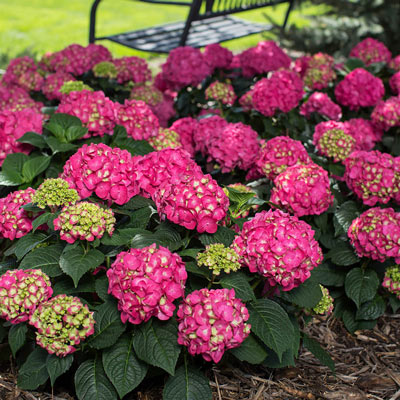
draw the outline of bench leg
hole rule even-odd
[[[89,35],[89,43],[94,43],[96,39],[95,33],[96,17],[96,13],[98,6],[101,1],[102,0],[95,0],[92,5],[90,12],[90,16]]]
[[[185,46],[187,38],[188,37],[190,28],[193,20],[198,16],[202,1],[203,0],[193,0],[186,22],[180,41],[179,46]]]
[[[288,21],[290,13],[294,5],[295,0],[291,0],[288,7],[285,17],[284,22],[282,26],[282,32],[284,31]]]

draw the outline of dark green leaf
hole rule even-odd
[[[17,174],[7,174],[3,171],[0,171],[0,186],[17,186],[24,182],[23,181],[22,176],[16,173]]]
[[[58,139],[55,137],[50,136],[45,138],[46,141],[53,153],[53,154],[66,152],[74,150],[78,148],[78,146],[70,143],[63,143]]]
[[[29,158],[26,154],[20,153],[11,153],[13,154],[8,154],[2,165],[2,170],[8,177],[8,174],[13,174],[18,173],[21,177],[22,175],[22,170],[24,165],[29,159]]]
[[[314,216],[314,221],[317,227],[321,229],[322,232],[325,232],[328,227],[328,214],[326,213],[322,213],[322,214]]]
[[[54,387],[55,380],[60,376],[66,372],[71,366],[73,361],[74,355],[70,354],[65,357],[59,357],[53,354],[54,355],[48,354],[46,361],[46,367],[50,378],[51,386]]]
[[[134,348],[136,353],[139,358],[151,365],[159,367],[163,369],[171,375],[174,375],[176,362],[177,362],[181,349],[177,342],[177,325],[175,320],[171,319],[170,320],[163,322],[156,320],[151,320],[146,323],[142,323],[135,332],[134,337]]]
[[[56,113],[51,116],[50,121],[45,127],[50,130],[48,127],[51,124],[57,125],[63,130],[67,130],[69,127],[74,126],[82,126],[82,123],[80,119],[74,116],[68,114],[62,113]]]
[[[235,297],[242,299],[244,302],[251,301],[255,301],[256,299],[253,291],[249,283],[245,274],[239,271],[240,272],[232,272],[221,279],[220,283],[223,288],[232,289],[232,287],[235,291]]]
[[[112,236],[110,236],[107,234],[102,237],[101,242],[103,244],[113,246],[121,246],[129,243],[135,235],[139,233],[148,232],[140,229],[134,228],[126,228],[124,229],[118,229],[114,232]]]
[[[36,147],[41,149],[46,147],[46,142],[43,137],[43,136],[37,133],[33,132],[26,132],[22,137],[17,140],[17,142],[30,144]]]
[[[104,260],[104,254],[96,249],[89,250],[89,251],[86,255],[82,247],[72,247],[67,246],[64,250],[61,256],[60,261],[60,266],[63,272],[72,278],[76,287],[81,277],[88,271],[93,270],[101,264]]]
[[[308,337],[304,332],[303,334],[303,343],[304,347],[308,349],[322,364],[326,366],[333,372],[335,372],[335,365],[332,359],[328,353],[323,349],[317,341],[312,338]]]
[[[287,292],[282,292],[281,297],[287,301],[293,303],[298,306],[302,307],[311,308],[315,307],[318,304],[322,297],[322,292],[318,283],[310,278],[303,283],[299,286]]]
[[[128,202],[124,204],[121,208],[129,210],[134,210],[142,208],[149,207],[149,206],[155,208],[155,204],[153,200],[140,196],[133,196]]]
[[[27,328],[27,324],[25,323],[18,323],[20,324],[13,325],[10,329],[8,336],[8,342],[14,357],[19,349],[24,345],[26,338]]]
[[[43,349],[37,346],[29,355],[19,371],[18,378],[18,388],[25,390],[34,390],[44,383],[45,383],[49,376],[47,370],[46,365],[46,361],[48,353]]]
[[[199,276],[204,277],[208,279],[210,279],[212,274],[210,270],[206,267],[199,267],[196,262],[185,262],[185,267],[187,271]]]
[[[361,304],[360,308],[357,310],[356,317],[357,320],[361,319],[364,320],[374,320],[380,317],[385,312],[386,306],[385,302],[382,297],[377,295],[371,300]]]
[[[29,233],[18,240],[16,245],[15,248],[14,252],[18,259],[19,260],[21,259],[34,248],[39,244],[45,241],[48,237],[46,234],[42,233]]]
[[[355,253],[352,247],[348,243],[344,243],[344,242],[332,249],[326,254],[325,259],[331,259],[332,263],[333,263],[339,266],[347,266],[352,265],[360,261],[360,259]]]
[[[68,294],[66,295],[85,293],[93,293],[95,290],[95,282],[92,276],[88,276],[80,280],[80,282],[76,288],[70,278],[65,277],[61,280],[56,282],[53,286],[53,296],[61,294]],[[97,284],[97,279],[96,282]]]
[[[82,126],[71,126],[65,130],[65,138],[67,142],[72,142],[81,138],[88,132],[88,129]]]
[[[104,351],[102,357],[104,369],[108,377],[113,384],[121,398],[134,389],[139,385],[146,375],[148,366],[137,358],[133,349],[133,336],[122,336],[115,345],[109,348]]]
[[[146,229],[151,217],[154,213],[155,211],[153,210],[149,207],[145,207],[131,212],[130,215],[131,219],[130,226],[134,228],[145,229]]]
[[[396,295],[390,294],[389,298],[388,300],[394,314],[395,314],[400,307],[400,299],[398,299]]]
[[[365,64],[364,63],[361,59],[355,58],[348,58],[344,66],[347,70],[351,71],[357,68],[365,68]]]
[[[345,284],[345,290],[348,297],[353,300],[358,308],[363,303],[374,298],[378,288],[379,284],[379,280],[377,275],[375,271],[371,269],[354,268],[346,275]]]
[[[247,203],[250,199],[256,196],[257,195],[253,192],[242,192],[230,187],[225,187],[228,191],[228,196],[230,201],[238,203],[237,205],[239,209],[243,207],[243,205]]]
[[[117,304],[115,300],[109,300],[100,306],[94,314],[95,326],[95,333],[89,338],[88,342],[90,346],[96,349],[102,349],[114,345],[120,336],[125,331],[126,325],[122,324],[120,313],[117,308]]]
[[[108,293],[109,284],[108,277],[105,275],[98,278],[96,280],[95,285],[95,289],[97,294],[102,300],[106,302],[110,297]]]
[[[141,248],[146,247],[154,243],[162,246],[167,247],[172,251],[179,249],[182,245],[182,241],[180,236],[178,232],[174,228],[170,227],[166,228],[160,229],[153,233],[148,231],[144,231],[141,233],[135,235],[131,242],[131,248]]]
[[[30,253],[25,256],[20,265],[19,269],[27,269],[36,268],[40,269],[50,277],[55,277],[61,275],[62,271],[59,263],[62,251],[63,251],[63,245],[59,244],[56,244],[36,249]]]
[[[360,214],[358,210],[357,204],[353,201],[347,201],[341,205],[339,209],[334,213],[335,217],[339,223],[342,227],[346,234],[351,224]]]
[[[186,249],[179,252],[179,255],[182,257],[190,257],[194,259],[198,259],[197,258],[198,253],[204,251],[204,249],[194,248],[189,248],[191,249]]]
[[[22,174],[26,182],[31,182],[34,178],[45,170],[49,165],[51,160],[51,156],[40,156],[38,157],[32,158],[27,161],[24,165],[22,170]]]
[[[263,344],[259,342],[259,340],[251,333],[243,342],[240,346],[235,348],[230,351],[233,355],[241,361],[245,361],[254,364],[258,364],[262,363],[267,356],[267,352]]]
[[[117,400],[118,396],[112,384],[106,376],[102,363],[101,358],[97,357],[98,358],[88,360],[82,363],[76,371],[74,380],[76,393],[79,400]]]
[[[325,286],[334,286],[339,287],[343,286],[345,281],[346,271],[339,269],[337,266],[333,267],[326,263],[322,263],[322,264],[312,270],[311,274],[315,281]]]
[[[199,238],[201,242],[204,246],[215,243],[221,243],[225,245],[227,247],[231,245],[235,237],[236,233],[232,230],[226,227],[220,226],[219,226],[217,231],[215,234],[211,234],[205,233],[200,235]]]
[[[45,212],[33,220],[32,224],[33,232],[35,232],[37,228],[44,224],[47,224],[53,221],[54,214],[47,212]]]

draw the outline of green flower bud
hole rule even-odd
[[[232,271],[237,271],[240,267],[239,256],[234,249],[230,248],[226,248],[223,244],[218,243],[216,244],[212,244],[207,246],[205,251],[197,255],[198,266],[206,266],[213,271],[213,275],[219,275],[221,271],[228,273]]]
[[[74,189],[70,189],[68,182],[60,178],[54,179],[46,179],[39,187],[36,191],[32,201],[34,203],[40,208],[44,209],[46,206],[53,207],[55,206],[58,207],[76,203],[79,199],[78,192]]]

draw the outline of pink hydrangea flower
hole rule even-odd
[[[383,131],[374,126],[374,125],[371,121],[360,118],[356,118],[348,120],[344,123],[347,128],[347,133],[354,137],[356,141],[358,150],[364,150],[369,151],[374,147],[377,142],[381,141],[383,135]]]
[[[398,55],[392,59],[389,63],[389,67],[396,71],[396,72],[400,71],[400,55]]]
[[[118,148],[112,148],[104,144],[96,144],[84,145],[73,155],[67,161],[64,167],[61,177],[67,181],[72,189],[76,189],[81,199],[87,198],[94,193],[101,199],[106,200],[110,203],[114,202],[120,205],[127,203],[132,197],[138,194],[139,190],[136,180],[136,161],[127,150],[122,150]]]
[[[6,84],[11,84],[16,85],[28,91],[33,90],[39,91],[43,81],[43,77],[39,73],[37,70],[37,66],[32,58],[25,56],[24,57],[16,58],[10,62],[2,79]]]
[[[0,237],[7,238],[11,240],[17,239],[24,236],[32,230],[32,223],[33,219],[30,214],[20,207],[32,202],[33,197],[35,193],[35,190],[31,188],[26,189],[13,192],[9,194],[4,198],[0,198]]]
[[[159,128],[159,122],[157,118],[146,103],[140,100],[125,100],[124,104],[115,103],[116,117],[116,123],[125,127],[128,136],[132,137],[135,140],[146,140],[158,134]]]
[[[163,92],[158,89],[154,86],[146,85],[135,85],[132,89],[130,95],[130,99],[136,100],[140,100],[144,102],[149,106],[154,106],[158,104],[163,101]]]
[[[387,257],[391,257],[395,258],[396,263],[400,263],[400,213],[396,213],[392,208],[388,208],[382,209],[378,207],[374,207],[364,212],[352,222],[348,230],[348,236],[352,245],[354,246],[359,257],[367,257],[384,263]]]
[[[47,275],[43,273],[40,269],[32,269],[20,270],[7,270],[0,278],[0,317],[5,319],[13,324],[18,324],[27,321],[36,308],[40,303],[49,299],[53,292],[50,280]]]
[[[400,71],[396,73],[390,78],[389,83],[391,89],[394,94],[399,95],[400,93]]]
[[[195,86],[199,84],[206,76],[210,74],[210,69],[203,54],[201,53],[199,49],[193,48],[189,46],[182,46],[174,49],[170,52],[166,61],[162,66],[162,75],[164,80],[167,84],[168,89],[179,90],[188,85]]]
[[[114,103],[100,91],[93,92],[88,90],[83,90],[81,91],[74,91],[63,97],[61,103],[56,112],[69,114],[78,117],[82,122],[84,126],[88,128],[88,133],[82,138],[87,138],[95,136],[104,136],[104,134],[111,134],[116,123],[116,107]]]
[[[374,125],[378,128],[386,131],[395,126],[400,126],[400,97],[391,97],[385,101],[380,101],[374,109],[371,115],[371,119]]]
[[[152,137],[148,139],[149,144],[156,150],[160,150],[169,148],[172,149],[182,147],[180,140],[179,134],[171,129],[165,128],[160,128],[157,135]]]
[[[303,84],[301,80],[295,72],[287,70],[280,70],[273,73],[273,75],[269,78],[264,78],[256,83],[252,92],[252,101],[254,108],[262,114],[268,117],[272,117],[277,111],[281,111],[287,113],[298,105],[303,96]]]
[[[76,80],[71,74],[63,72],[59,72],[48,75],[42,85],[41,89],[43,93],[50,101],[55,99],[59,100],[64,96],[60,91],[61,87],[63,86],[65,82],[74,81]]]
[[[170,119],[175,116],[176,112],[174,106],[174,98],[166,93],[164,93],[163,100],[163,101],[151,107],[152,110],[154,114],[155,114],[159,121],[160,126],[164,128],[168,127]]]
[[[31,108],[40,113],[44,103],[34,101],[26,90],[16,85],[9,84],[5,86],[0,85],[0,111],[4,110],[15,111],[19,111],[27,108]]]
[[[156,243],[140,249],[133,249],[119,253],[115,261],[107,272],[109,283],[108,292],[118,299],[118,308],[121,313],[121,319],[124,323],[128,321],[133,324],[139,324],[147,321],[154,316],[161,320],[167,320],[171,318],[175,309],[174,301],[179,297],[183,297],[187,274],[184,263],[179,255],[171,252],[163,246],[156,247]]]
[[[233,57],[233,53],[229,49],[222,47],[219,43],[216,43],[205,46],[204,53],[204,57],[212,72],[216,69],[227,69],[230,67]]]
[[[362,68],[356,68],[345,77],[335,88],[335,95],[337,100],[341,105],[349,107],[352,110],[357,110],[361,107],[371,107],[376,105],[380,101],[384,94],[384,86],[382,80],[376,77],[369,72]]]
[[[254,163],[259,151],[258,134],[250,126],[240,123],[230,123],[222,130],[217,130],[211,133],[207,146],[208,161],[215,160],[221,167],[223,173],[233,171],[236,167],[247,171]]]
[[[178,133],[183,148],[193,157],[195,154],[195,148],[194,135],[198,127],[199,122],[197,120],[190,117],[186,117],[177,120],[171,125],[170,129]]]
[[[339,105],[338,105],[331,100],[327,94],[320,92],[313,92],[307,100],[300,108],[300,114],[308,118],[315,112],[332,120],[340,120],[342,116],[342,111]]]
[[[385,272],[384,278],[382,284],[382,286],[386,288],[389,292],[395,295],[400,301],[400,269],[399,265],[393,265],[395,266],[388,267]]]
[[[267,278],[268,284],[272,287],[280,285],[284,291],[288,291],[298,286],[310,277],[310,272],[322,262],[323,256],[322,251],[318,243],[314,238],[314,232],[306,222],[299,220],[296,216],[292,216],[279,210],[261,211],[251,220],[244,223],[241,233],[234,239],[233,246],[240,256],[241,264],[248,267],[251,272],[255,272]]]
[[[330,189],[330,184],[328,174],[326,170],[315,164],[312,163],[305,165],[298,164],[290,167],[275,178],[270,200],[273,203],[287,210],[297,216],[312,215],[319,215],[327,210],[333,204],[333,196]]]
[[[32,148],[29,144],[20,143],[16,141],[23,136],[26,132],[33,131],[40,134],[42,134],[43,116],[34,110],[27,108],[20,111],[0,111],[0,166],[2,165],[8,154],[20,152],[28,155]]]
[[[151,79],[151,72],[145,59],[139,57],[131,56],[129,57],[123,57],[113,60],[115,66],[117,71],[117,83],[124,83],[130,81],[136,83],[140,83],[152,80]]]
[[[54,354],[60,357],[63,357],[76,351],[75,347],[82,341],[94,333],[94,327],[95,321],[93,317],[93,312],[90,312],[88,306],[83,304],[78,297],[69,296],[61,294],[39,304],[34,313],[30,316],[29,323],[35,327],[38,331],[36,334],[36,343],[43,348],[50,354]]]
[[[204,118],[199,121],[197,128],[194,132],[193,140],[194,138],[195,152],[200,151],[204,156],[208,154],[207,147],[211,140],[211,137],[214,135],[220,134],[225,128],[229,123],[223,118],[219,116],[215,115],[215,116]]]
[[[205,91],[206,99],[210,99],[219,101],[223,104],[231,106],[233,105],[237,97],[231,84],[217,81],[211,83],[209,87]]]
[[[291,60],[281,48],[273,41],[264,41],[258,43],[256,47],[250,48],[244,51],[239,56],[240,64],[243,76],[250,77],[263,74],[271,71],[275,71],[281,68],[289,68]]]
[[[251,111],[254,107],[253,108],[252,95],[253,95],[252,90],[249,90],[249,91],[242,95],[239,99],[239,104],[242,106],[243,110],[243,111],[247,112]]]
[[[191,174],[175,181],[165,182],[154,195],[154,198],[161,220],[166,218],[172,222],[191,230],[196,229],[200,233],[216,233],[218,226],[218,222],[225,218],[229,205],[229,200],[223,190],[210,175],[204,175],[200,172],[191,171]]]
[[[367,205],[374,206],[378,203],[386,204],[399,192],[400,163],[393,157],[389,154],[376,151],[355,151],[344,161],[345,169],[344,178],[348,187]]]
[[[244,303],[239,299],[235,298],[235,293],[234,289],[216,289],[212,290],[204,288],[193,292],[186,297],[179,307],[177,315],[178,324],[178,343],[188,347],[188,350],[191,355],[201,355],[207,361],[211,361],[218,363],[226,350],[240,346],[250,332],[251,325],[245,322],[249,319],[249,313]]]
[[[262,145],[256,160],[257,170],[263,175],[267,176],[269,180],[274,180],[279,174],[285,171],[288,167],[299,164],[305,165],[311,163],[312,161],[302,143],[287,136],[278,136],[267,141]]]
[[[194,173],[201,173],[201,168],[191,159],[190,154],[181,148],[175,149],[166,149],[150,153],[137,160],[136,167],[138,177],[137,180],[140,190],[140,195],[148,198],[151,197],[154,201],[154,195],[160,188],[163,183],[175,181]]]
[[[391,59],[391,53],[385,45],[381,42],[372,38],[367,38],[360,42],[352,49],[350,53],[350,57],[358,58],[362,60],[366,66],[371,64],[380,62],[389,63]]]

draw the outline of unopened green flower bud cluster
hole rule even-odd
[[[329,294],[329,290],[321,285],[320,286],[322,293],[322,297],[318,304],[311,310],[316,314],[323,315],[330,315],[333,310],[333,299]]]
[[[236,271],[240,268],[239,257],[237,253],[234,249],[225,247],[223,244],[217,243],[206,246],[205,251],[197,255],[197,261],[199,266],[205,266],[212,270],[214,275],[219,275],[221,271],[228,273],[232,271]]]
[[[32,201],[34,203],[40,208],[44,209],[46,206],[53,207],[58,207],[76,203],[80,199],[78,193],[75,189],[70,189],[68,182],[60,178],[54,179],[48,179],[43,182],[36,191]]]
[[[59,91],[63,94],[67,95],[72,92],[75,91],[79,91],[86,90],[93,91],[93,89],[89,86],[85,84],[81,81],[68,81],[63,84]]]
[[[389,292],[394,294],[400,301],[400,266],[398,265],[393,265],[395,266],[388,267],[385,272],[384,278],[382,284],[382,286],[386,288]]]
[[[109,78],[112,79],[117,77],[117,70],[115,66],[112,62],[107,61],[103,61],[95,65],[92,70],[95,77],[105,78]]]
[[[355,150],[356,144],[356,140],[351,136],[340,129],[332,129],[325,132],[321,137],[318,142],[317,146],[320,150],[322,154],[332,158],[334,162],[339,162],[344,160]]]

